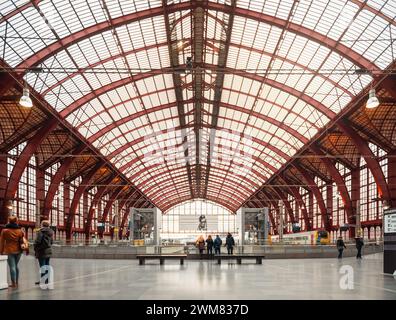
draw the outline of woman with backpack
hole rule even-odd
[[[40,272],[41,278],[46,274],[47,274],[50,258],[52,254],[53,230],[49,228],[50,225],[48,220],[43,220],[41,223],[41,227],[37,234],[36,241],[35,239],[34,245],[35,255],[38,260],[40,268]],[[40,284],[40,282],[36,282],[36,285]]]

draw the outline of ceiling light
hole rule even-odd
[[[369,98],[366,104],[366,108],[368,108],[370,109],[378,107],[380,103],[376,95],[375,90],[376,89],[370,89],[369,94]]]
[[[20,99],[19,103],[22,107],[31,108],[33,107],[33,105],[32,101],[30,97],[29,90],[26,86],[23,90],[23,94]]]

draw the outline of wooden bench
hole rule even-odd
[[[262,259],[266,257],[262,255],[217,255],[213,258],[217,259],[218,264],[221,264],[221,260],[236,260],[238,265],[242,263],[242,259],[245,259],[256,260],[256,264],[262,264]]]
[[[160,265],[163,265],[166,258],[167,259],[176,259],[180,260],[180,265],[183,265],[184,263],[184,259],[188,256],[186,255],[179,255],[173,254],[169,255],[153,254],[146,254],[142,255],[137,255],[136,258],[139,259],[139,265],[143,265],[145,264],[145,260],[158,260],[160,261]]]

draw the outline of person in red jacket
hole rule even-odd
[[[7,260],[10,271],[11,280],[12,284],[9,286],[12,288],[17,288],[18,284],[19,273],[18,264],[22,253],[21,244],[23,241],[24,234],[19,225],[17,224],[18,220],[16,215],[9,216],[9,222],[2,231],[0,235],[0,254],[9,256]]]

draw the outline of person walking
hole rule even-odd
[[[338,255],[338,259],[342,259],[343,251],[345,248],[346,250],[346,246],[343,240],[342,236],[339,236],[336,244],[339,254]]]
[[[43,220],[41,223],[41,227],[37,234],[36,239],[34,243],[35,256],[38,260],[40,268],[40,275],[41,279],[48,273],[48,269],[51,255],[52,255],[53,231],[50,227],[50,224],[48,220]],[[35,283],[36,285],[40,284],[40,281]],[[46,279],[45,283],[48,283],[48,279]]]
[[[21,228],[18,224],[18,219],[16,215],[9,216],[9,222],[2,231],[0,237],[0,254],[9,256],[7,260],[10,271],[11,280],[12,284],[8,287],[13,288],[18,288],[19,271],[18,264],[20,260],[22,252],[21,244],[23,243],[24,238],[24,234]]]
[[[360,237],[358,237],[355,239],[356,241],[357,254],[356,258],[358,259],[362,259],[361,251],[364,244],[363,239]]]
[[[233,253],[233,248],[235,244],[234,238],[232,237],[231,233],[228,233],[227,237],[226,238],[226,243],[228,255],[232,255]]]
[[[221,253],[221,249],[222,241],[220,237],[218,236],[220,235],[216,235],[216,237],[214,241],[214,245],[215,253],[216,254],[220,255]]]
[[[206,241],[207,247],[207,251],[209,256],[211,257],[213,254],[213,250],[214,242],[211,236],[212,235],[209,235]]]
[[[201,260],[203,258],[203,254],[205,247],[205,241],[203,236],[201,235],[198,239],[196,243],[197,246],[199,250]]]

